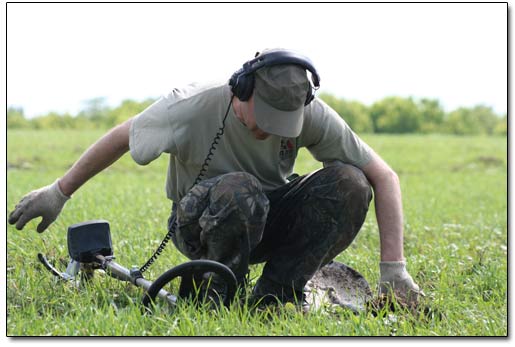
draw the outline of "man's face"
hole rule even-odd
[[[258,127],[255,119],[254,110],[254,100],[253,96],[246,102],[239,101],[239,106],[235,108],[236,112],[235,113],[238,118],[252,133],[255,138],[259,140],[264,140],[271,135],[262,130]]]

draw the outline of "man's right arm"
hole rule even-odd
[[[59,186],[63,194],[70,197],[75,191],[92,177],[106,168],[116,161],[129,150],[129,134],[132,118],[117,126],[112,129],[89,148],[63,177],[59,181]]]
[[[117,126],[112,129],[89,148],[84,153],[65,175],[50,185],[31,192],[22,198],[13,211],[10,213],[8,221],[11,224],[16,224],[16,229],[21,230],[31,220],[38,217],[42,217],[42,221],[37,227],[37,232],[43,232],[58,216],[66,202],[73,193],[91,178],[109,166],[117,160],[129,150],[129,135],[132,119],[129,120]]]

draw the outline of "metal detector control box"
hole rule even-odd
[[[101,255],[106,257],[113,255],[109,223],[104,220],[94,220],[76,224],[69,226],[67,237],[69,254],[72,260],[82,263],[88,263],[97,261],[96,255]]]

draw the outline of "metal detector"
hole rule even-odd
[[[58,278],[66,281],[92,278],[94,270],[102,269],[110,276],[116,279],[129,282],[144,289],[145,293],[142,299],[142,304],[148,309],[157,296],[175,307],[179,298],[195,297],[198,293],[198,289],[203,285],[210,286],[206,281],[214,274],[217,275],[217,284],[222,283],[225,288],[218,293],[220,301],[226,306],[230,304],[236,292],[237,283],[234,273],[225,265],[215,261],[207,260],[193,260],[174,267],[164,273],[153,282],[145,279],[138,268],[134,267],[130,270],[115,262],[113,252],[109,223],[104,220],[94,220],[72,225],[68,228],[67,241],[70,260],[65,272],[60,272],[48,262],[45,256],[39,253],[38,258],[49,271]],[[179,277],[181,278],[178,295],[174,295],[163,289],[165,285]]]

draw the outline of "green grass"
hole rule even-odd
[[[144,263],[164,236],[171,203],[164,194],[167,159],[164,155],[146,167],[137,166],[128,155],[89,182],[73,196],[56,222],[43,235],[34,231],[38,221],[31,221],[23,231],[7,226],[7,336],[63,335],[68,336],[110,335],[253,336],[285,335],[302,336],[387,336],[391,335],[440,336],[507,336],[507,139],[500,137],[459,137],[435,135],[383,136],[367,134],[364,138],[398,173],[402,184],[405,219],[405,252],[409,271],[426,293],[422,305],[431,307],[435,314],[418,316],[401,310],[392,315],[382,311],[378,316],[364,313],[356,315],[344,310],[324,310],[307,314],[284,309],[271,314],[235,305],[228,310],[212,311],[181,304],[173,313],[164,305],[158,305],[154,316],[143,316],[139,303],[143,292],[138,288],[98,273],[90,284],[79,289],[69,284],[57,283],[38,261],[35,254],[42,252],[62,269],[67,260],[66,231],[69,225],[91,219],[109,220],[116,261],[127,267]],[[98,131],[9,131],[7,135],[7,207],[9,213],[24,194],[52,182],[63,174],[88,146],[103,134]],[[378,232],[372,203],[365,225],[353,244],[337,259],[360,271],[375,290],[377,286],[379,254]],[[166,270],[188,260],[170,245],[145,275],[153,280]],[[304,173],[320,166],[303,150],[299,156],[297,172]],[[251,274],[255,279],[262,266],[255,266]]]

